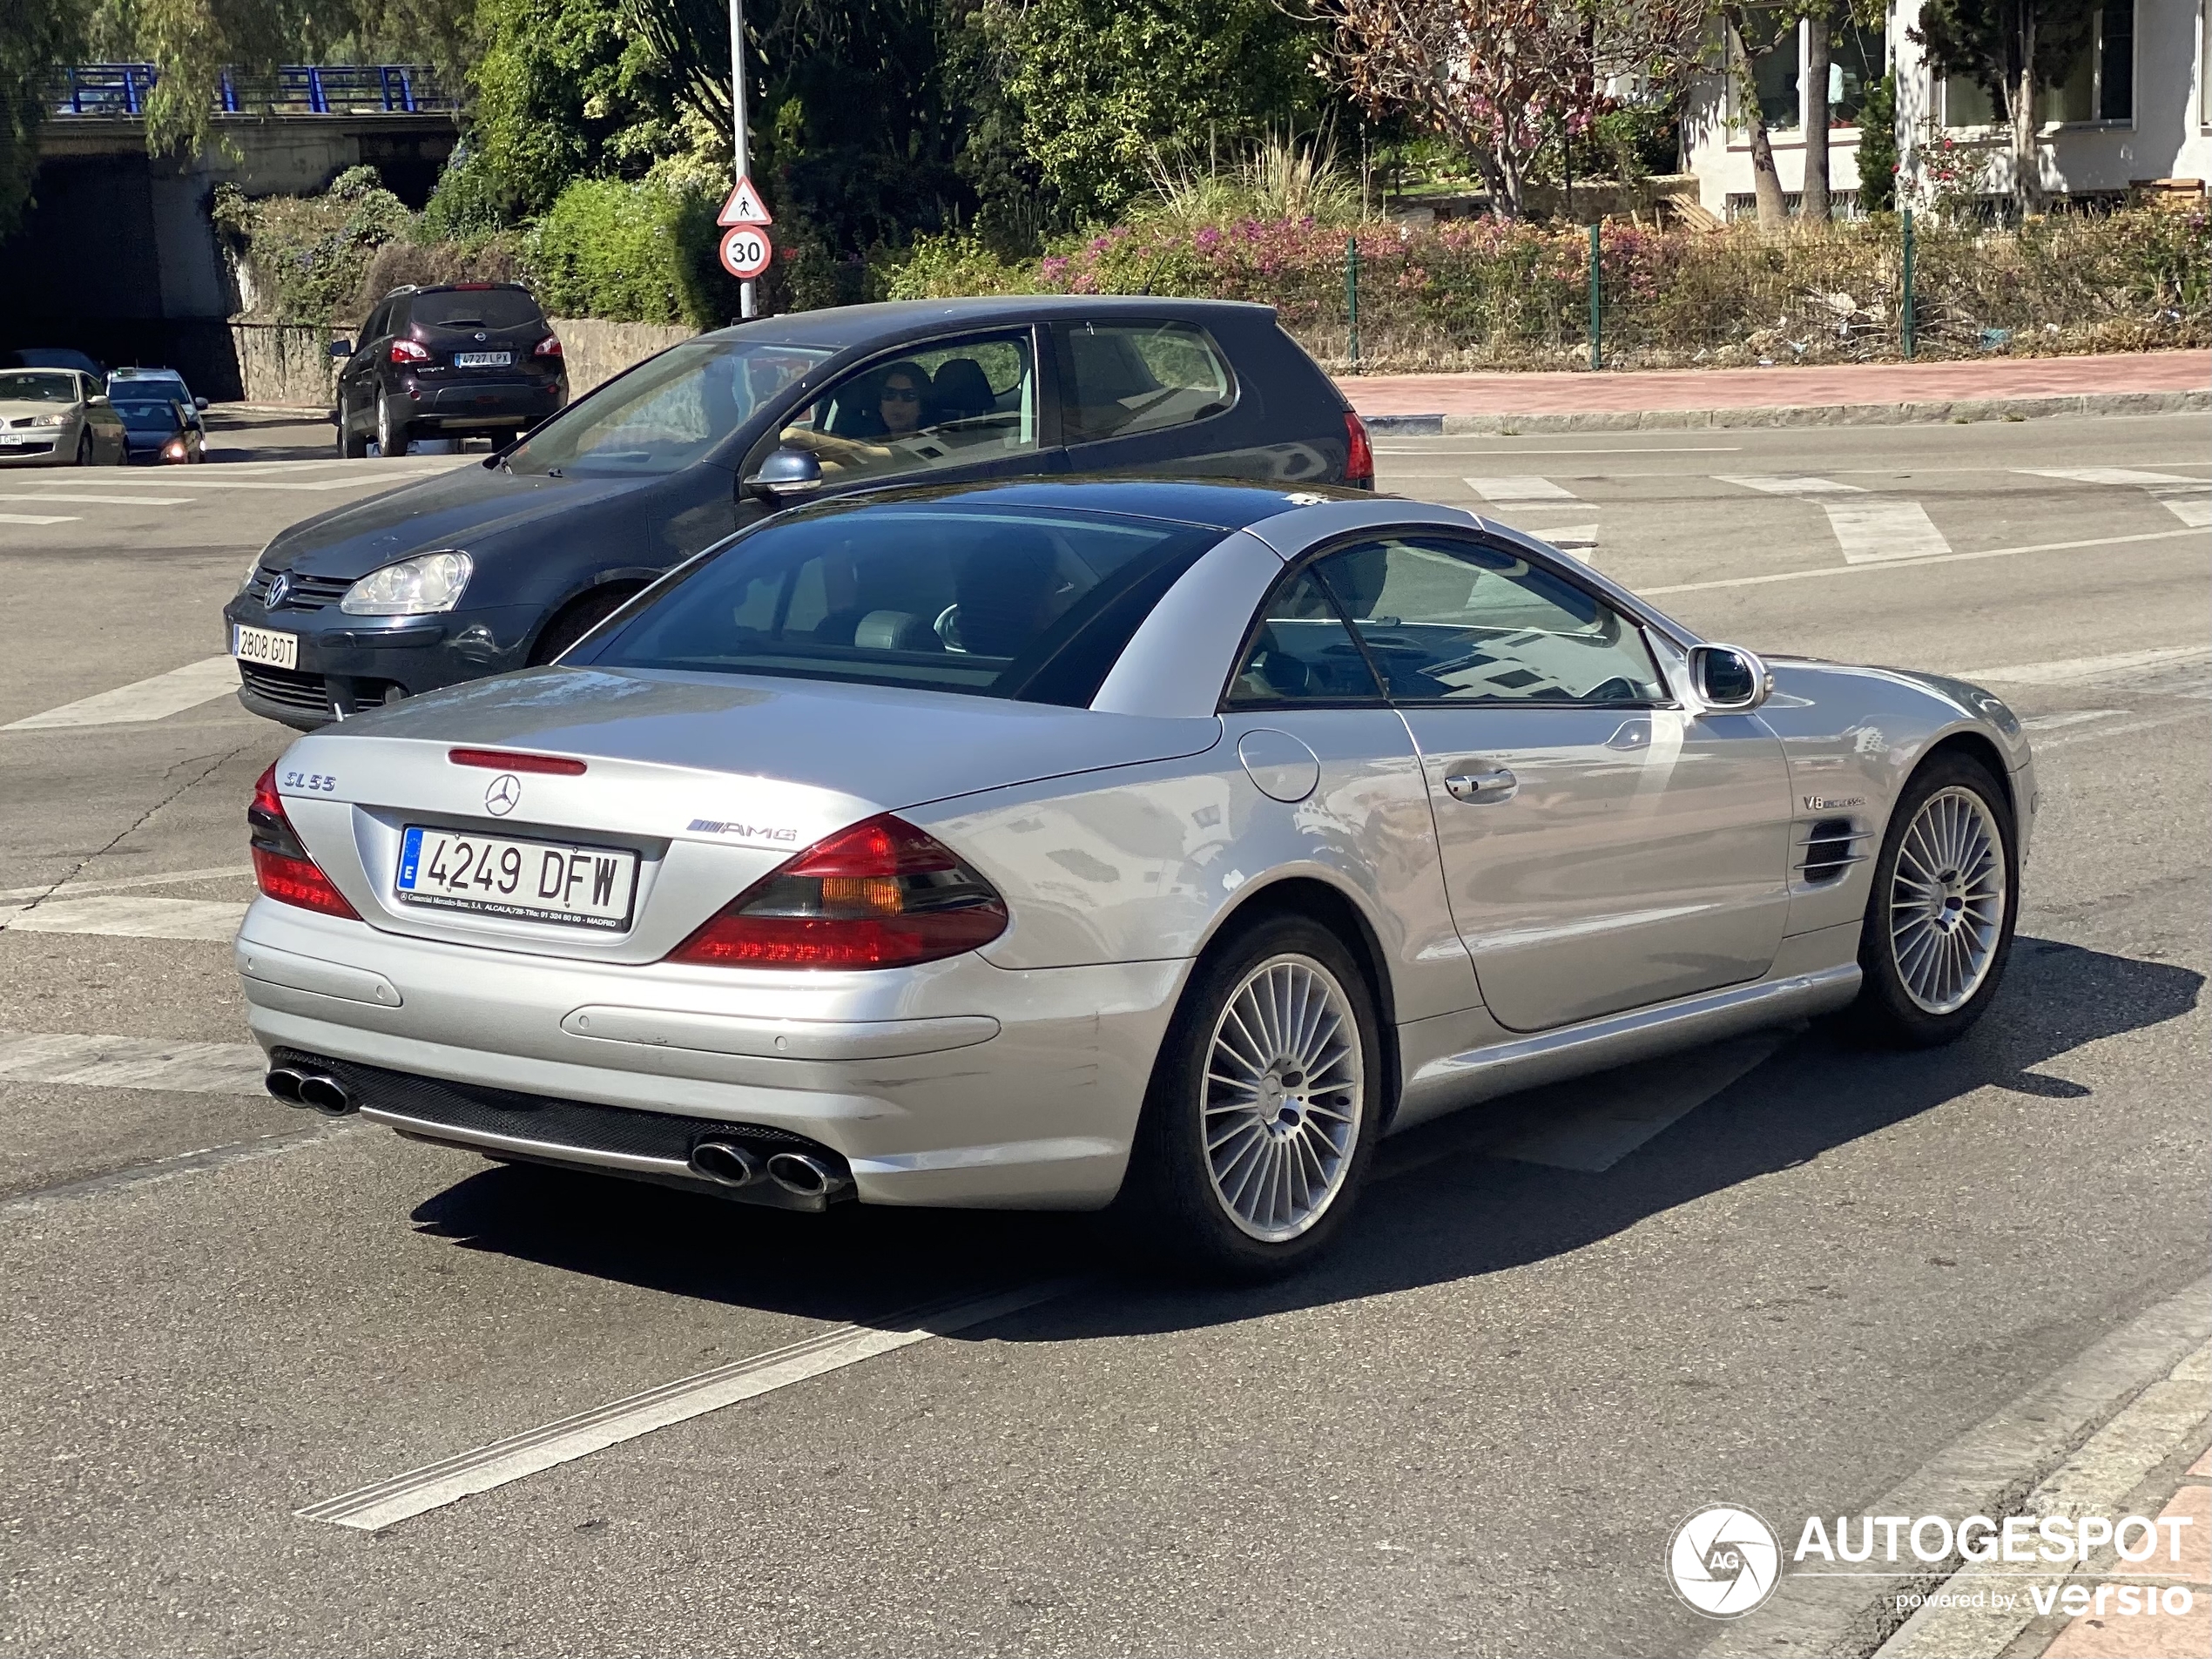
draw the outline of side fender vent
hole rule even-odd
[[[1869,832],[1858,830],[1849,819],[1833,818],[1815,821],[1804,831],[1799,867],[1800,879],[1807,885],[1825,885],[1840,880],[1852,865],[1864,860],[1863,843],[1871,838]]]

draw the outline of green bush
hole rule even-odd
[[[400,199],[382,187],[375,168],[363,165],[341,172],[324,193],[315,197],[248,199],[231,185],[218,186],[212,212],[214,222],[238,254],[242,294],[249,312],[281,320],[319,322],[351,312],[377,249],[411,235],[415,219]]]
[[[525,259],[528,279],[549,314],[652,323],[687,322],[697,327],[718,327],[735,313],[734,287],[718,267],[715,217],[719,201],[700,190],[652,181],[636,184],[586,179],[570,184],[529,232]]]

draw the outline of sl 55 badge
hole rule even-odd
[[[293,770],[281,773],[280,788],[308,792],[334,792],[338,781],[334,774],[321,774]]]

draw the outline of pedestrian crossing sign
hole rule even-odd
[[[760,195],[748,176],[742,176],[737,181],[718,217],[718,224],[725,227],[772,225],[772,219]]]

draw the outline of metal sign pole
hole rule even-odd
[[[735,167],[737,178],[741,180],[749,176],[749,167],[743,17],[743,0],[729,0],[730,31],[732,64],[732,80]],[[745,320],[757,316],[755,282],[747,279],[740,283],[740,314]]]

